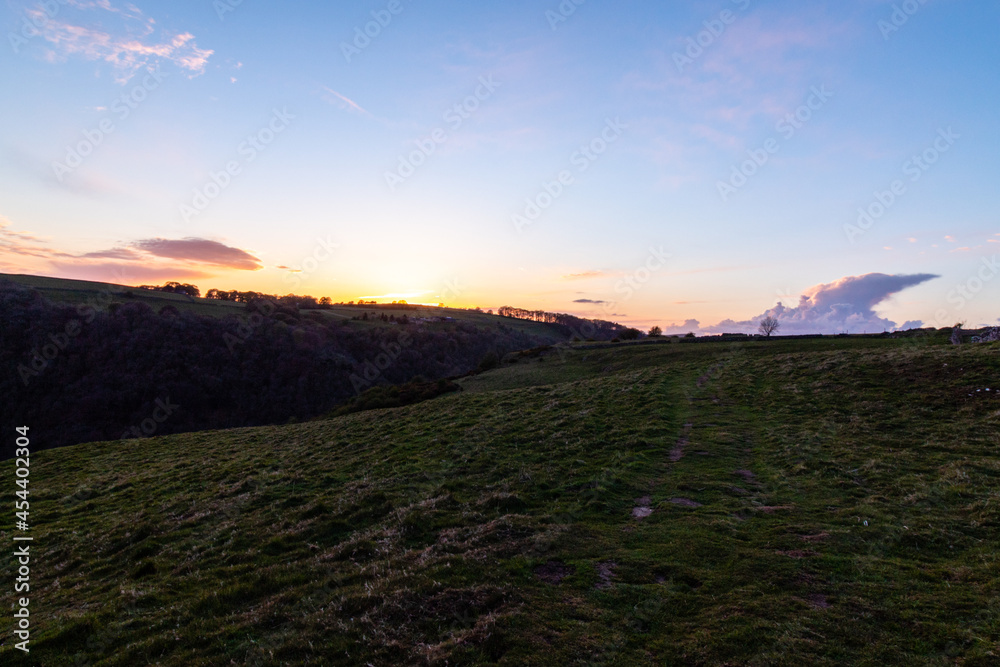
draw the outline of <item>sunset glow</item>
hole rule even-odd
[[[715,331],[725,323],[744,323],[823,287],[871,275],[895,276],[909,285],[901,291],[856,292],[832,328],[995,323],[1000,281],[996,281],[997,190],[996,186],[997,5],[924,1],[901,19],[891,2],[717,2],[640,6],[516,2],[499,5],[397,2],[324,4],[57,2],[58,12],[30,2],[10,2],[2,14],[8,52],[0,63],[3,89],[18,92],[0,132],[0,271],[134,284],[180,279],[208,287],[329,296],[335,300],[400,299],[491,308],[506,304],[677,330]],[[652,251],[670,256],[646,275]]]

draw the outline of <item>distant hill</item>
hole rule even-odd
[[[216,317],[239,313],[242,308],[242,304],[199,298],[194,298],[178,294],[145,290],[134,287],[108,283],[73,280],[28,275],[0,274],[0,282],[5,280],[34,289],[47,299],[54,302],[74,305],[91,304],[104,310],[111,303],[142,303],[157,311],[168,305],[182,311]]]
[[[0,392],[6,398],[0,406],[0,427],[10,429],[20,419],[33,420],[40,435],[39,446],[52,447],[97,440],[306,420],[323,414],[375,386],[461,376],[512,351],[567,340],[572,335],[566,326],[494,316],[482,312],[415,306],[343,306],[328,310],[304,310],[265,300],[243,304],[112,285],[26,276],[0,278]],[[11,442],[1,443],[0,455],[12,456]]]
[[[359,412],[319,422],[170,435],[137,442],[101,442],[36,453],[31,457],[31,659],[5,642],[0,651],[3,664],[184,665],[667,665],[994,664],[1000,641],[995,615],[998,520],[999,344],[950,347],[944,335],[906,339],[832,338],[689,345],[677,342],[575,347],[560,345],[512,355],[497,369],[461,380],[465,388],[410,407]],[[12,547],[3,560],[6,581],[16,578]],[[13,461],[0,463],[0,479],[14,480]],[[41,422],[25,419],[36,447]],[[6,614],[0,630],[10,639],[14,618]],[[0,536],[11,544],[11,517]]]

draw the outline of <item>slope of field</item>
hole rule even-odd
[[[88,305],[98,310],[105,310],[110,303],[142,303],[157,311],[168,304],[182,311],[211,317],[244,316],[245,304],[135,288],[123,285],[29,275],[0,273],[0,281],[5,280],[37,290],[42,296],[51,301],[73,305]],[[502,317],[472,310],[432,306],[387,304],[374,306],[348,305],[334,305],[330,309],[311,311],[327,317],[349,321],[351,325],[360,328],[372,328],[385,325],[375,317],[379,315],[427,319],[429,327],[444,326],[444,322],[429,321],[446,318],[458,322],[466,322],[480,326],[495,326],[501,323],[514,330],[553,341],[562,340],[566,337],[551,325],[533,321]],[[364,321],[356,320],[367,312],[370,318]]]
[[[194,298],[179,294],[146,290],[115,284],[27,275],[0,274],[0,280],[5,280],[34,289],[47,299],[53,302],[69,304],[75,306],[89,306],[99,310],[105,310],[110,303],[142,303],[157,311],[168,305],[183,311],[205,316],[220,317],[242,313],[243,304],[198,298]]]
[[[10,647],[10,618],[1,621],[3,664],[60,665],[421,665],[996,664],[1000,654],[998,449],[1000,345],[951,347],[931,340],[832,339],[708,345],[661,344],[543,351],[467,381],[465,391],[404,408],[366,412],[314,423],[178,435],[139,441],[88,444],[40,453],[31,459],[33,649],[28,659]],[[2,577],[13,582],[16,563],[5,549]],[[11,545],[13,517],[6,516],[0,539]],[[13,463],[3,463],[0,478],[13,488]]]
[[[26,420],[36,422],[35,437],[46,448],[124,437],[162,435],[221,428],[250,427],[310,420],[346,403],[366,389],[416,381],[437,381],[493,365],[507,352],[570,339],[568,326],[493,316],[485,313],[400,305],[354,307],[352,316],[321,309],[299,309],[293,300],[240,304],[118,286],[28,277],[28,282],[48,285],[52,302],[36,290],[0,278],[0,432],[10,431]],[[0,460],[14,456],[13,441],[0,442]],[[187,304],[198,312],[176,306]]]

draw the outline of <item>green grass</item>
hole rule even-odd
[[[29,275],[0,273],[0,280],[7,280],[34,289],[50,301],[75,306],[90,306],[98,310],[106,310],[110,303],[143,303],[158,312],[163,307],[169,305],[183,312],[218,318],[244,314],[244,304],[204,298],[195,298],[184,295],[140,289],[123,285]],[[413,305],[395,307],[391,304],[377,306],[335,305],[328,309],[299,311],[303,315],[307,313],[337,321],[347,321],[354,328],[367,329],[388,326],[383,321],[374,318],[367,321],[353,320],[365,313],[389,316],[426,319],[445,318],[482,327],[503,326],[553,342],[564,339],[565,335],[551,325],[533,321],[507,318],[467,309]],[[452,323],[428,321],[423,325],[431,329],[450,327]]]
[[[1000,444],[1000,345],[949,347],[939,337],[907,340],[845,338],[716,344],[579,345],[545,351],[464,381],[465,391],[403,408],[357,413],[323,422],[181,435],[121,443],[95,443],[39,453],[32,460],[32,654],[25,660],[6,643],[0,651],[3,664],[187,665],[251,664],[378,665],[716,665],[993,665],[1000,653],[998,451]],[[3,462],[0,477],[13,489],[13,462]],[[14,562],[5,554],[2,578],[13,581]],[[646,519],[632,518],[637,504],[653,510]],[[10,523],[0,538],[11,545]]]
[[[98,310],[106,310],[111,303],[143,303],[158,312],[164,306],[172,306],[179,311],[214,317],[224,317],[228,315],[243,313],[243,304],[200,298],[192,298],[184,295],[140,289],[122,285],[28,275],[0,274],[0,280],[7,280],[34,289],[47,299],[54,302],[76,306],[88,306]]]

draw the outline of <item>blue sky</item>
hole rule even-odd
[[[377,296],[490,308],[508,304],[683,331],[750,330],[766,311],[786,320],[786,330],[863,331],[922,322],[932,326],[996,324],[1000,291],[996,112],[1000,95],[1000,5],[987,1],[695,2],[675,3],[539,2],[467,3],[406,0],[350,3],[201,1],[168,3],[68,0],[40,3],[11,0],[0,13],[0,84],[9,92],[0,131],[0,270],[140,284],[176,278],[207,287],[330,295],[338,301]]]

